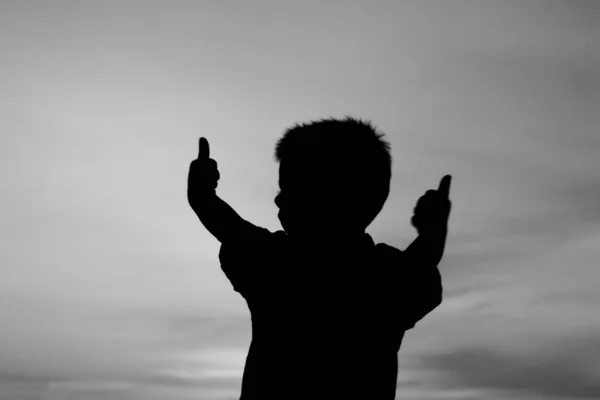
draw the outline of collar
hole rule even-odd
[[[347,252],[350,254],[363,250],[367,250],[373,248],[375,245],[374,241],[370,235],[366,232],[356,237],[337,237],[332,234],[329,238],[325,238],[324,241],[313,240],[309,239],[305,241],[297,241],[286,235],[291,245],[301,251],[305,250],[310,251],[320,251],[329,252],[333,251],[338,252],[338,251]]]

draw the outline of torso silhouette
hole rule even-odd
[[[382,243],[376,245],[368,234],[343,250],[314,252],[310,248],[298,249],[283,231],[272,233],[265,229],[256,227],[252,236],[237,243],[223,243],[219,254],[222,268],[234,287],[247,301],[252,321],[252,339],[243,376],[241,400],[294,399],[349,399],[390,400],[395,398],[398,368],[397,355],[405,332],[433,308],[426,301],[442,289],[437,268],[420,272],[419,266],[408,265],[400,250]]]

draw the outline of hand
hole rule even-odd
[[[428,190],[418,201],[415,207],[413,216],[411,220],[412,225],[416,228],[419,234],[426,232],[447,231],[447,224],[451,207],[451,203],[449,199],[449,192],[451,180],[451,175],[445,175],[441,180],[437,190]]]
[[[210,150],[208,141],[203,136],[199,140],[199,149],[198,158],[194,160],[190,163],[188,178],[188,189],[187,194],[189,203],[193,209],[201,204],[203,198],[210,195],[214,195],[218,184],[217,182],[220,178],[220,174],[218,170],[216,161],[210,158]]]

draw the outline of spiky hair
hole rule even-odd
[[[392,170],[391,144],[384,139],[385,134],[381,132],[369,121],[346,116],[342,119],[328,118],[294,125],[286,130],[284,134],[276,143],[274,156],[276,162],[283,162],[301,166],[307,161],[319,163],[323,169],[336,170],[332,174],[342,187],[353,186],[352,194],[360,193],[361,208],[364,213],[361,218],[368,226],[380,212],[389,194]]]

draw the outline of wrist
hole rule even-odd
[[[215,189],[203,189],[199,190],[195,190],[189,197],[189,202],[194,211],[198,211],[203,208],[205,208],[211,204],[215,200],[216,196],[217,198]]]

